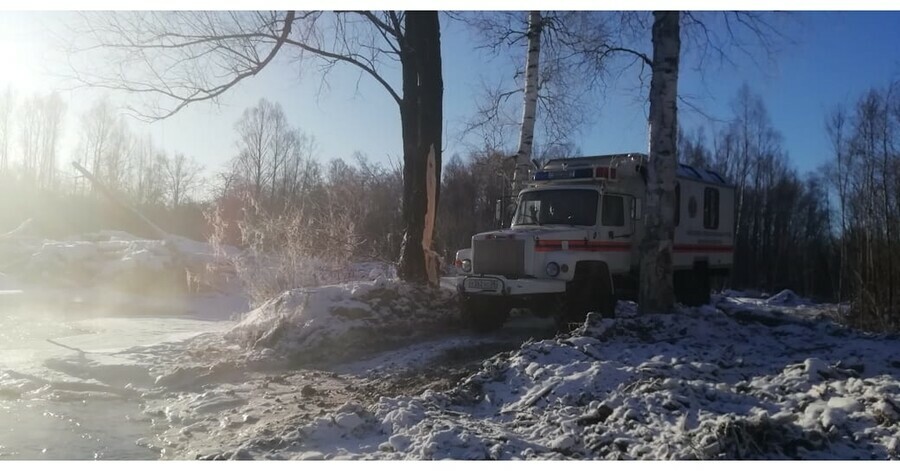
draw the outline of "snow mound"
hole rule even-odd
[[[450,328],[456,324],[458,308],[452,292],[380,278],[371,282],[362,282],[287,291],[247,314],[243,320],[225,335],[227,339],[253,349],[269,348],[298,362],[305,363],[346,359],[362,352],[379,350],[407,340]]]
[[[791,290],[785,289],[766,300],[767,304],[779,306],[795,306],[808,305],[812,304],[810,300],[799,296]]]

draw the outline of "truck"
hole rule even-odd
[[[583,321],[589,311],[612,316],[618,299],[636,299],[640,260],[639,246],[643,236],[645,220],[642,208],[645,196],[648,156],[640,153],[621,154],[552,159],[531,174],[528,186],[520,191],[509,227],[473,235],[470,248],[457,251],[455,263],[459,270],[457,285],[464,316],[475,330],[486,331],[501,328],[513,308],[526,308],[540,316],[553,317],[561,328]],[[676,300],[687,305],[701,305],[709,302],[711,288],[727,279],[733,264],[734,188],[716,171],[678,164],[675,191],[673,258],[673,284]]]

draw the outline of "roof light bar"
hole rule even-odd
[[[591,168],[582,168],[562,170],[547,170],[535,172],[532,178],[535,181],[564,180],[573,179],[605,179],[616,180],[616,169],[603,166]]]

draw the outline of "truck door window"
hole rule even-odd
[[[704,205],[703,209],[704,229],[717,229],[719,226],[719,190],[715,188],[707,187],[704,192]]]
[[[620,227],[625,225],[625,221],[624,198],[620,196],[610,195],[604,195],[602,206],[602,226],[615,226]]]

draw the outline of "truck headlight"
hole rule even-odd
[[[549,262],[546,266],[546,272],[548,276],[553,277],[557,277],[560,272],[560,268],[558,264],[554,262]]]
[[[467,259],[463,259],[461,263],[461,267],[462,271],[467,273],[471,271],[472,266],[471,265],[471,260]]]

